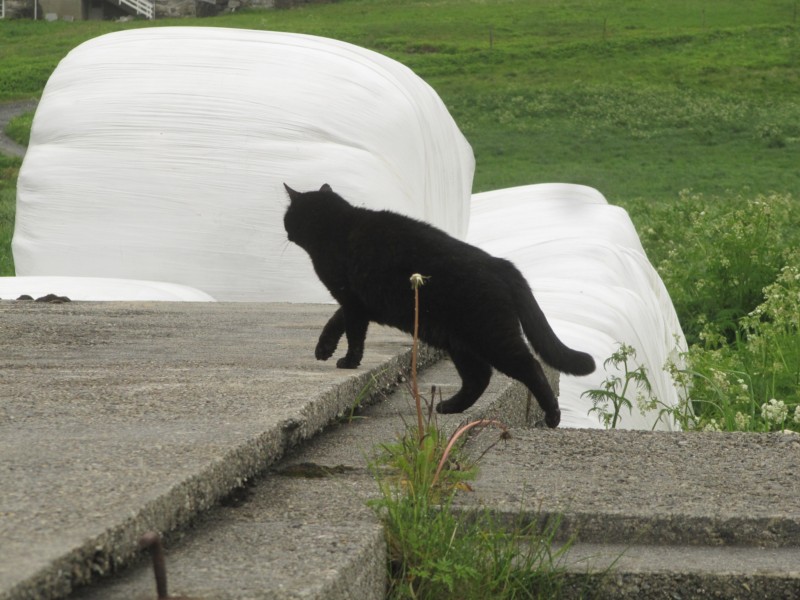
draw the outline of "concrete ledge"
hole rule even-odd
[[[544,523],[559,520],[559,539],[573,542],[563,561],[572,581],[564,597],[579,597],[589,588],[597,599],[724,598],[751,599],[800,597],[800,488],[795,469],[800,459],[800,436],[795,434],[681,433],[622,431],[517,431],[505,447],[484,457],[474,494],[461,496],[461,509],[486,508],[508,524],[523,522]]]
[[[379,491],[366,463],[381,443],[389,442],[405,431],[405,423],[416,423],[415,409],[409,392],[402,385],[383,401],[358,412],[355,418],[332,425],[325,432],[296,447],[267,473],[236,493],[234,497],[200,517],[191,526],[168,536],[167,561],[172,593],[199,599],[280,599],[297,598],[320,600],[342,599],[377,600],[384,598],[386,585],[386,553],[381,524],[366,502]],[[528,397],[517,383],[496,374],[485,394],[467,415],[439,415],[439,423],[450,432],[467,419],[495,414],[500,406],[524,427]],[[118,576],[78,591],[72,597],[82,600],[121,600],[152,598],[153,575],[146,561]],[[434,384],[446,396],[458,387],[459,379],[452,364],[444,359],[421,372],[420,389],[427,393]],[[534,408],[529,416],[533,419],[543,416]],[[479,436],[474,443],[481,444],[488,436]]]
[[[335,307],[261,304],[73,303],[57,305],[0,301],[0,358],[2,381],[0,424],[2,553],[0,564],[0,599],[59,597],[98,576],[119,570],[135,556],[139,536],[146,530],[172,531],[186,524],[284,455],[289,448],[312,436],[349,409],[360,394],[366,402],[397,382],[398,374],[409,366],[409,337],[376,326],[370,333],[363,369],[348,372],[314,360],[313,351],[319,331]]]
[[[153,599],[152,572],[135,550],[139,535],[150,528],[167,532],[167,561],[172,591],[196,599],[305,598],[309,599],[382,598],[385,587],[385,547],[379,522],[365,503],[378,492],[366,464],[375,447],[397,436],[416,417],[410,395],[402,388],[388,392],[408,362],[409,337],[377,327],[370,332],[363,369],[345,372],[313,359],[313,345],[333,307],[248,304],[40,304],[0,301],[0,487],[0,600],[71,596],[87,600]],[[439,416],[439,422],[448,432],[469,419],[494,415],[513,427],[513,436],[484,455],[474,492],[459,497],[460,510],[490,510],[504,522],[561,520],[560,538],[574,540],[562,563],[569,574],[564,596],[600,598],[800,598],[800,487],[797,478],[800,435],[771,434],[671,433],[529,429],[542,415],[521,385],[496,374],[485,394],[467,414]],[[458,376],[446,359],[421,372],[420,389],[427,394],[433,384],[446,397],[458,387]],[[387,398],[346,419],[357,396],[375,399],[387,393]],[[497,438],[482,433],[468,443],[476,454]]]

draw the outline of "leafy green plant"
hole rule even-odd
[[[383,519],[390,558],[390,585],[387,597],[392,599],[473,600],[516,598],[557,598],[562,583],[561,570],[556,566],[567,546],[554,550],[553,542],[558,522],[551,523],[542,533],[537,524],[521,524],[511,528],[499,522],[487,511],[479,511],[472,514],[457,513],[452,506],[452,494],[440,503],[427,496],[411,496],[401,493],[384,496],[374,504]]]
[[[652,207],[633,217],[640,222],[642,242],[668,289],[690,344],[702,342],[706,336],[722,335],[727,343],[736,339],[739,320],[754,310],[761,300],[763,288],[773,281],[788,259],[789,249],[800,247],[800,208],[796,199],[786,193],[753,196],[737,195],[721,198],[710,198],[684,190],[675,202]]]
[[[588,397],[592,400],[593,405],[589,413],[596,412],[602,424],[608,429],[615,429],[620,422],[622,409],[626,407],[630,414],[635,403],[642,409],[653,405],[651,387],[644,364],[634,368],[632,364],[636,356],[636,350],[630,345],[620,343],[617,350],[610,357],[604,361],[604,368],[608,375],[602,384],[602,388],[587,390],[581,395]]]
[[[729,343],[726,336],[709,324],[702,331],[702,342],[691,347],[686,358],[687,370],[677,375],[683,384],[690,386],[692,402],[698,419],[697,426],[704,429],[737,431],[770,431],[784,429],[800,430],[800,310],[800,252],[795,251],[773,282],[764,288],[762,302],[748,314],[738,320],[735,339]]]
[[[419,393],[416,370],[418,339],[419,290],[425,279],[416,274],[412,279],[415,302],[415,322],[410,383],[417,411],[417,427],[408,427],[396,442],[381,445],[377,458],[372,464],[381,494],[371,504],[383,521],[389,554],[390,586],[388,598],[407,599],[556,598],[562,579],[556,563],[568,545],[555,552],[551,547],[559,523],[550,523],[543,532],[537,524],[523,524],[510,528],[499,522],[486,510],[463,514],[454,510],[453,501],[458,490],[471,490],[469,483],[476,475],[476,463],[465,454],[463,444],[466,433],[476,428],[499,427],[505,436],[509,434],[502,424],[493,420],[476,420],[461,426],[448,438],[437,425],[432,409],[436,388],[427,399]]]

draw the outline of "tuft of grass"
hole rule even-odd
[[[11,119],[5,129],[5,134],[11,139],[20,145],[27,146],[29,141],[34,113],[32,112],[28,112]]]
[[[373,504],[384,522],[390,559],[390,587],[386,598],[443,600],[454,599],[558,598],[562,585],[562,574],[556,565],[565,548],[555,551],[553,543],[557,524],[552,525],[543,533],[534,525],[518,526],[510,531],[485,511],[469,515],[456,513],[452,508],[452,496],[447,497],[443,503],[433,502],[429,496],[413,496],[384,489],[384,496]]]
[[[508,435],[506,428],[495,421],[475,421],[462,426],[448,438],[437,425],[432,410],[435,388],[428,400],[419,395],[416,372],[416,356],[418,345],[418,327],[415,325],[410,386],[417,410],[417,425],[408,427],[396,442],[383,444],[371,466],[378,482],[381,494],[371,504],[383,522],[389,557],[389,599],[459,600],[493,598],[556,598],[563,583],[562,570],[557,567],[558,558],[567,550],[568,544],[554,552],[553,543],[559,523],[552,522],[542,530],[538,523],[522,524],[510,528],[484,510],[462,515],[453,509],[453,500],[458,492],[470,490],[469,481],[475,477],[476,465],[463,450],[464,434],[475,427],[498,426]],[[411,279],[414,292],[415,324],[419,314],[419,289],[425,278],[415,274]]]
[[[457,493],[472,491],[469,482],[476,476],[477,466],[463,451],[462,441],[454,435],[447,439],[434,421],[429,421],[421,439],[417,428],[411,427],[395,442],[382,445],[378,457],[371,466],[379,484],[380,496],[369,503],[382,520],[388,549],[389,590],[386,598],[396,599],[462,600],[492,598],[558,598],[564,582],[564,571],[558,563],[570,544],[556,546],[554,542],[559,526],[557,519],[542,526],[536,521],[511,525],[500,521],[487,510],[463,512],[454,510],[453,503]]]
[[[0,250],[0,276],[13,276],[15,272],[12,254],[10,250],[15,221],[16,195],[16,182],[21,162],[18,158],[5,156],[0,153]]]

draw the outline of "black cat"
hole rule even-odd
[[[328,360],[333,354],[342,335],[346,333],[348,352],[336,362],[339,368],[357,368],[362,358],[367,329],[370,320],[413,333],[414,304],[409,277],[416,272],[428,278],[420,291],[419,338],[430,345],[448,352],[462,380],[462,387],[453,397],[437,404],[438,413],[462,412],[474,404],[487,387],[494,368],[526,384],[544,410],[548,427],[556,427],[561,419],[558,404],[542,369],[524,341],[519,326],[543,361],[566,374],[585,375],[595,370],[594,359],[588,354],[570,349],[557,338],[533,296],[526,280],[513,264],[456,239],[430,225],[390,211],[376,211],[352,206],[326,184],[318,191],[299,193],[285,185],[291,201],[283,219],[288,238],[307,252],[320,279],[341,306],[324,326],[314,353],[318,360]]]

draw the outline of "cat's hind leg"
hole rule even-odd
[[[324,361],[329,359],[335,351],[342,336],[345,332],[345,318],[343,309],[340,307],[327,322],[322,331],[315,349],[315,355],[316,359]]]
[[[455,395],[448,399],[439,403],[436,407],[437,412],[445,414],[462,412],[472,406],[487,388],[492,374],[492,367],[485,361],[469,351],[456,348],[449,348],[449,354],[462,380],[462,387]]]
[[[518,343],[504,346],[502,353],[497,353],[491,356],[491,363],[499,371],[525,384],[534,396],[545,414],[545,422],[549,428],[558,427],[561,415],[557,400],[540,364],[530,352],[521,338]]]

